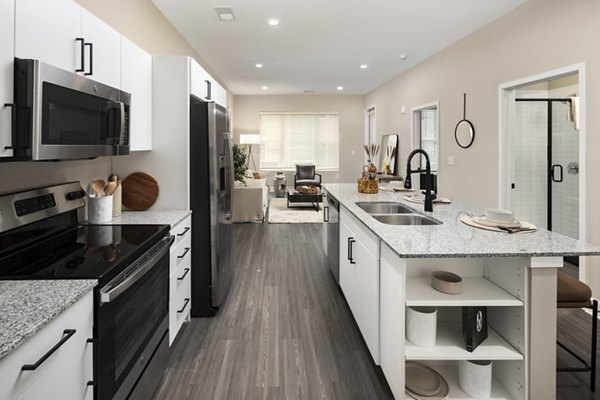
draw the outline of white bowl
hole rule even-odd
[[[514,220],[513,212],[508,210],[496,209],[486,209],[485,214],[486,219],[491,222],[504,223],[512,223]]]

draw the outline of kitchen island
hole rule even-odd
[[[357,193],[356,184],[325,184],[325,190],[340,202],[340,285],[375,362],[381,367],[397,400],[405,397],[405,361],[416,360],[427,363],[443,375],[450,385],[449,398],[469,398],[460,389],[457,378],[457,360],[493,360],[493,378],[492,398],[513,399],[555,399],[556,355],[556,269],[562,267],[564,256],[600,256],[600,248],[542,229],[532,233],[506,233],[486,231],[465,225],[459,220],[462,214],[481,215],[481,211],[460,203],[435,204],[433,212],[425,213],[422,206],[404,200],[405,193],[380,192],[374,195]],[[417,347],[405,339],[405,311],[407,306],[434,306],[438,308],[438,328],[436,345],[431,348]],[[396,202],[412,208],[415,212],[435,220],[440,224],[419,226],[391,225],[380,222],[358,206],[356,202]],[[465,349],[461,328],[461,310],[463,306],[488,307],[488,338],[471,353]],[[450,295],[435,291],[428,283],[433,270],[450,271],[462,276],[464,289],[460,295]]]

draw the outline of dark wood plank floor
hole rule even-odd
[[[193,318],[182,330],[172,349],[168,368],[154,398],[159,399],[231,400],[240,399],[366,399],[393,399],[386,382],[370,357],[341,292],[334,282],[321,247],[321,224],[265,224],[234,224],[236,249],[234,257],[237,273],[226,302],[215,318]],[[582,355],[588,355],[591,330],[591,316],[581,310],[558,310],[558,336]],[[557,398],[561,400],[600,399],[589,391],[589,373],[562,373],[557,374]],[[564,350],[558,349],[558,364],[578,366]],[[572,267],[568,272],[577,273]]]
[[[215,318],[193,318],[183,329],[173,347],[168,367],[155,398],[160,399],[249,399],[392,399],[387,383],[372,360],[340,290],[327,266],[321,243],[321,224],[235,224],[234,231],[236,275],[226,303]]]

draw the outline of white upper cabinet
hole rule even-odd
[[[86,70],[84,74],[92,79],[116,88],[119,88],[121,84],[121,70],[120,66],[121,48],[121,35],[116,31],[102,21],[86,10],[82,8],[81,13],[81,35],[85,42],[85,48]]]
[[[130,136],[130,151],[152,150],[152,55],[142,49],[126,38],[122,36],[121,41],[121,84],[122,90],[131,94],[130,117],[130,124],[129,128]]]
[[[227,107],[227,94],[224,88],[199,64],[194,60],[190,58],[190,91],[192,95],[204,101],[212,101],[224,107]]]
[[[17,0],[16,5],[15,48],[16,56],[20,58],[36,59],[63,69],[74,72],[82,67],[81,62],[81,46],[76,40],[81,34],[81,7],[71,0]]]
[[[14,42],[14,10],[15,0],[0,0],[0,99],[0,157],[9,157],[13,156],[12,143],[11,119],[12,111],[11,107],[4,106],[13,102],[13,74]]]
[[[102,83],[115,87],[120,87],[120,34],[109,26],[84,9],[72,0],[17,0],[16,5],[16,29],[15,48],[16,56],[20,58],[37,59],[45,63],[50,64],[68,71],[80,73]]]

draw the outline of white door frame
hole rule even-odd
[[[376,121],[377,117],[376,110],[376,105],[374,104],[369,106],[364,109],[364,136],[363,143],[366,144],[372,143],[376,143],[375,138],[376,140]],[[373,109],[375,113],[375,119],[373,129],[373,134],[371,138],[369,136],[369,110]],[[368,159],[366,154],[361,147],[361,152],[363,152],[364,164],[367,164]]]
[[[587,163],[586,158],[586,136],[587,132],[586,121],[586,84],[585,63],[583,62],[499,85],[498,94],[499,114],[499,140],[498,147],[499,151],[498,202],[500,208],[511,209],[512,204],[510,184],[514,181],[513,145],[514,141],[508,127],[515,125],[515,93],[517,88],[523,86],[558,78],[576,73],[578,73],[580,105],[579,158],[579,239],[585,241],[587,236],[586,215],[586,192]],[[580,261],[579,272],[581,280],[585,281],[586,274],[585,265],[585,258],[581,257]]]

